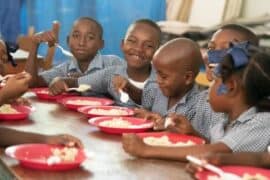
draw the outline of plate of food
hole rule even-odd
[[[22,166],[34,169],[47,170],[67,170],[79,167],[82,162],[86,159],[86,155],[83,149],[81,149],[74,147],[66,147],[57,145],[41,144],[24,144],[20,145],[16,145],[6,148],[5,153],[9,156],[19,161]]]
[[[35,109],[32,107],[24,105],[18,105],[6,104],[2,104],[4,105],[0,106],[0,120],[19,120],[26,119],[30,113],[34,111]]]
[[[60,102],[66,107],[70,109],[72,109],[76,110],[81,107],[86,106],[96,106],[107,105],[111,105],[115,102],[114,101],[106,98],[88,97],[75,96],[73,97],[66,97],[61,99]]]
[[[135,133],[144,132],[150,129],[152,129],[153,125],[153,122],[145,119],[136,118],[132,117],[120,117],[114,116],[116,117],[98,117],[89,119],[89,123],[93,125],[98,127],[101,131],[108,133],[114,134],[131,133]]]
[[[132,109],[124,107],[114,106],[84,106],[79,108],[78,111],[84,114],[88,117],[90,118],[92,117],[109,116],[130,116],[134,115],[134,111]]]
[[[190,146],[194,145],[205,144],[205,140],[199,137],[181,134],[176,133],[162,132],[150,132],[148,133],[138,133],[137,135],[141,138],[143,138],[144,143],[153,146],[161,146],[180,147]]]
[[[74,96],[77,94],[75,93],[63,93],[59,95],[50,95],[49,93],[49,89],[47,88],[34,88],[33,87],[32,92],[34,92],[39,99],[46,100],[57,100],[63,98],[63,97]]]
[[[244,180],[269,180],[270,178],[270,170],[268,169],[259,168],[250,166],[223,166],[219,168],[223,169],[222,170],[229,173],[233,173],[240,176]],[[198,180],[221,180],[221,179],[218,175],[206,170],[202,170],[204,171],[197,172],[195,176]]]

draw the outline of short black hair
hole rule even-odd
[[[236,31],[244,35],[247,39],[247,40],[251,42],[252,44],[257,45],[259,44],[259,40],[255,33],[248,28],[248,27],[237,24],[227,24],[220,27],[221,30],[231,30]]]
[[[133,25],[143,23],[141,24],[146,24],[152,27],[157,31],[159,40],[159,44],[161,42],[162,32],[160,28],[157,24],[157,23],[149,19],[139,19],[137,20],[130,25],[128,29],[133,26]]]
[[[84,17],[81,17],[74,22],[77,22],[83,20],[87,20],[94,23],[94,25],[95,23],[99,31],[100,37],[102,40],[103,38],[103,28],[101,24],[96,20],[93,18],[86,16],[82,16]]]

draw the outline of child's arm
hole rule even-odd
[[[58,135],[43,135],[35,133],[26,132],[18,131],[13,129],[9,129],[4,127],[0,127],[0,146],[6,146],[18,144],[29,143],[41,143],[56,144],[60,144],[68,146],[74,146],[81,147],[83,146],[80,140],[73,136],[67,135],[68,134]]]
[[[123,137],[122,141],[124,150],[128,153],[132,155],[145,158],[149,158],[166,159],[173,160],[186,161],[186,156],[189,155],[197,155],[210,152],[216,153],[219,152],[226,153],[230,153],[231,149],[224,144],[222,143],[210,144],[204,145],[200,145],[185,147],[170,147],[152,146],[145,144],[142,139],[137,136],[134,134],[124,134]]]
[[[11,100],[19,97],[28,90],[28,85],[31,78],[30,74],[23,72],[10,77],[7,81],[6,84],[0,91],[0,105],[7,103]]]
[[[47,82],[44,80],[42,76],[39,76],[38,71],[39,68],[38,63],[36,60],[37,52],[40,43],[44,42],[48,42],[48,45],[51,45],[55,43],[56,41],[56,37],[54,32],[52,31],[46,31],[48,32],[44,32],[36,34],[32,37],[32,43],[28,59],[25,66],[25,71],[31,74],[32,75],[32,79],[30,83],[30,87],[38,87],[47,86]]]

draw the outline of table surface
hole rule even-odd
[[[16,160],[8,157],[3,153],[3,148],[1,151],[0,174],[3,174],[1,179],[5,176],[10,178],[13,176],[18,179],[37,179],[41,180],[60,179],[66,180],[71,179],[117,179],[115,180],[127,179],[132,180],[143,179],[152,180],[150,179],[190,180],[192,179],[184,169],[185,163],[183,163],[172,161],[136,158],[126,154],[122,148],[121,140],[121,136],[102,133],[95,127],[88,124],[88,118],[78,112],[69,110],[54,102],[44,101],[39,101],[31,92],[26,95],[37,110],[31,114],[27,120],[11,122],[1,122],[1,125],[16,129],[46,134],[69,133],[81,139],[85,147],[88,151],[93,152],[93,157],[85,161],[80,168],[67,171],[56,171],[34,170],[21,167]]]

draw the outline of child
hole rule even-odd
[[[186,118],[180,115],[171,117],[175,125],[168,126],[168,129],[178,132],[197,135],[201,136],[206,139],[210,141],[210,136],[207,130],[211,124],[217,122],[224,117],[224,113],[217,113],[212,110],[208,101],[208,89],[200,93],[197,99],[196,108],[195,113],[196,111],[195,117],[190,121],[186,120]],[[213,35],[208,45],[210,59],[213,50],[223,50],[229,48],[230,43],[234,42],[235,43],[239,42],[248,41],[255,45],[258,45],[258,39],[254,33],[247,28],[243,26],[235,24],[228,24],[223,26],[218,30]],[[208,62],[208,59],[204,59],[204,65],[205,63],[207,77],[209,81],[213,81],[212,74],[212,69],[214,64]],[[164,124],[162,120],[160,120],[160,124]]]
[[[73,55],[75,59],[71,59],[71,60],[61,64],[47,71],[42,72],[38,74],[37,62],[35,62],[35,59],[37,52],[38,47],[41,42],[48,42],[48,44],[52,44],[56,43],[55,32],[51,31],[46,32],[37,34],[33,36],[32,49],[30,53],[28,61],[25,69],[33,76],[33,80],[31,82],[31,86],[48,86],[52,82],[54,78],[59,77],[66,77],[74,75],[79,76],[89,74],[113,65],[121,65],[122,61],[117,56],[107,55],[102,55],[97,52],[103,48],[104,42],[102,38],[103,34],[102,26],[95,20],[89,17],[82,17],[74,22],[72,29],[69,36],[67,38],[67,42],[69,46],[70,50]],[[51,88],[52,94],[56,94],[58,91],[58,86],[62,87],[57,82],[57,78],[54,82],[54,87]]]
[[[155,73],[151,65],[151,61],[155,51],[157,50],[160,44],[161,31],[157,24],[150,20],[146,19],[140,19],[131,24],[128,29],[124,39],[123,38],[121,46],[127,65],[123,66],[117,66],[105,69],[105,70],[89,75],[78,78],[78,81],[72,82],[65,81],[71,87],[76,86],[82,84],[87,84],[91,85],[92,91],[101,93],[108,94],[115,100],[116,104],[126,106],[135,106],[137,103],[130,99],[128,102],[121,102],[119,93],[114,84],[113,78],[116,76],[120,76],[124,77],[134,84],[137,85],[137,89],[144,89],[155,80]]]
[[[58,144],[71,145],[71,143],[76,146],[82,147],[82,143],[76,138],[72,136],[68,135],[43,135],[34,133],[24,132],[6,128],[4,127],[0,127],[0,146],[7,146],[16,144],[29,143],[41,143]],[[27,73],[23,72],[15,75],[11,77],[7,80],[6,85],[1,88],[0,93],[0,105],[2,105],[13,99],[20,97],[23,93],[27,91],[30,79],[31,79],[31,75]],[[0,69],[4,69],[3,66],[7,59],[7,53],[4,41],[0,39]]]
[[[199,92],[198,87],[194,84],[196,75],[198,74],[200,65],[202,61],[202,57],[198,45],[192,41],[184,38],[181,38],[170,41],[162,46],[155,54],[153,61],[153,65],[157,72],[157,84],[152,85],[157,87],[151,87],[144,93],[142,106],[149,110],[162,116],[166,116],[170,113],[180,113],[186,116],[190,119],[192,119],[195,113],[192,109],[196,102],[196,96]]]
[[[173,148],[169,147],[155,147],[144,144],[140,138],[133,134],[123,136],[123,146],[126,151],[134,155],[144,157],[160,158],[180,160],[185,160],[185,156],[189,154],[198,154],[210,152],[220,152],[225,153],[247,151],[254,152],[265,151],[269,143],[270,127],[269,117],[270,105],[269,99],[270,91],[270,54],[251,51],[248,42],[244,44],[238,44],[234,45],[226,51],[226,55],[219,65],[215,68],[215,80],[209,91],[209,101],[214,111],[226,113],[226,118],[221,119],[220,122],[211,124],[209,130],[211,144],[186,147]]]

